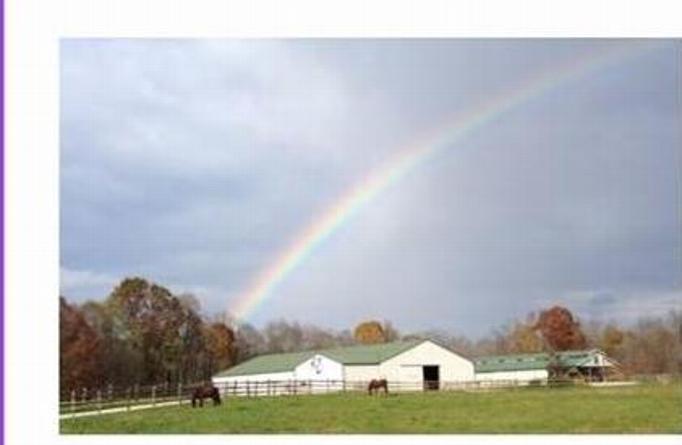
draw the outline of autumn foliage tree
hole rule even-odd
[[[541,352],[543,349],[543,341],[538,334],[534,325],[527,323],[517,322],[512,328],[508,335],[509,345],[509,352],[518,353],[528,353]]]
[[[225,324],[221,322],[215,322],[205,327],[206,348],[208,353],[209,360],[208,367],[208,377],[219,370],[225,369],[234,365],[236,357],[235,338],[235,334],[233,330]]]
[[[358,343],[367,344],[385,343],[387,340],[382,324],[377,321],[366,321],[357,325],[354,330],[354,338]]]
[[[606,354],[613,357],[620,356],[625,339],[625,332],[618,328],[617,326],[611,324],[605,327],[601,334],[598,345]]]
[[[60,380],[65,387],[71,388],[96,384],[101,381],[102,371],[98,360],[99,356],[100,339],[94,329],[89,326],[82,313],[75,307],[67,303],[64,298],[60,296]]]
[[[114,290],[108,299],[118,322],[119,334],[127,338],[132,348],[142,356],[144,367],[144,374],[138,377],[145,382],[153,382],[173,379],[178,370],[182,352],[182,342],[180,331],[185,320],[185,312],[178,298],[174,297],[169,290],[140,278],[130,278],[122,281]]]
[[[621,352],[618,358],[629,373],[638,374],[682,373],[682,334],[682,324],[679,317],[675,325],[675,315],[682,316],[682,312],[672,312],[668,320],[652,318],[641,318],[636,325],[625,333]]]
[[[107,301],[99,302],[89,301],[77,307],[73,304],[72,309],[81,312],[87,323],[95,332],[98,339],[98,365],[107,382],[116,385],[137,380],[142,373],[143,364],[141,355],[131,347],[126,337],[119,334],[121,321],[116,317]]]
[[[573,349],[581,349],[585,348],[587,344],[585,336],[582,331],[579,323],[568,309],[560,306],[554,306],[552,308],[542,311],[539,316],[534,328],[539,331],[545,343],[550,349],[558,351]]]
[[[60,360],[61,388],[68,391],[76,387],[111,384],[119,385],[194,382],[207,379],[216,371],[233,365],[236,354],[235,335],[231,328],[221,323],[207,324],[198,313],[199,303],[190,296],[175,296],[167,289],[141,278],[130,278],[122,281],[103,302],[88,302],[80,306],[68,304],[65,299],[60,298]]]

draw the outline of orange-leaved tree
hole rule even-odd
[[[68,390],[100,384],[101,374],[99,359],[99,352],[100,340],[96,332],[87,322],[81,311],[75,306],[68,304],[64,298],[60,296],[60,383],[62,388]]]
[[[553,350],[560,351],[572,349],[581,349],[586,347],[587,343],[578,321],[568,309],[560,306],[555,306],[541,312],[535,325],[535,329],[539,331],[543,339],[548,347]]]
[[[364,344],[369,344],[384,343],[387,341],[385,332],[380,322],[376,321],[366,321],[357,325],[354,330],[354,339],[358,342]]]
[[[220,370],[228,368],[234,365],[237,355],[235,337],[234,331],[224,323],[220,322],[215,322],[205,327],[206,348],[209,356],[208,371],[207,377]]]

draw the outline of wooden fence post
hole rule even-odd
[[[129,386],[126,390],[126,408],[128,412],[130,409],[131,404],[132,392],[130,387]]]
[[[70,399],[72,417],[75,417],[76,399],[76,392],[77,391],[73,390],[71,392],[71,401]]]
[[[345,394],[347,388],[346,387],[346,381],[344,378],[342,381],[342,390]]]
[[[181,405],[182,403],[182,383],[180,382],[178,382],[177,389],[177,395],[178,405]]]
[[[96,394],[97,402],[97,408],[100,415],[102,411],[102,396],[101,391],[102,390],[98,389]]]
[[[246,383],[246,392],[247,398],[250,397],[250,381],[247,380]]]
[[[137,403],[139,394],[139,385],[136,383],[133,388],[133,398],[135,403]]]
[[[153,406],[157,405],[156,404],[156,385],[152,385],[151,391],[152,405]]]
[[[111,383],[109,383],[107,390],[107,399],[110,403],[112,401],[113,397],[113,384]]]
[[[271,396],[271,381],[269,378],[267,381],[267,396]]]

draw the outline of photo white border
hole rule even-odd
[[[680,37],[682,28],[681,12],[669,1],[590,0],[419,0],[337,0],[254,0],[250,1],[204,0],[185,1],[169,0],[8,0],[5,5],[6,107],[5,171],[6,223],[5,347],[6,383],[5,417],[6,443],[155,443],[272,443],[318,443],[320,436],[95,436],[63,436],[58,434],[58,280],[59,242],[58,233],[59,149],[59,39],[65,37],[519,37]],[[369,439],[381,443],[411,443],[415,440],[437,443],[498,443],[502,438],[508,443],[576,443],[597,441],[602,445],[614,443],[677,442],[680,437],[670,436],[447,436],[381,436]],[[325,436],[323,440],[336,443],[365,442],[367,436]]]

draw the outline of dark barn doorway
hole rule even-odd
[[[423,370],[424,390],[439,390],[439,366],[423,366]]]

